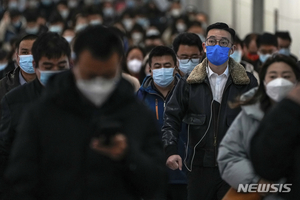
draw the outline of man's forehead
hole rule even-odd
[[[173,63],[173,59],[171,55],[165,55],[161,56],[156,56],[152,57],[152,61],[161,62],[171,62],[172,61]]]
[[[207,38],[212,37],[220,38],[224,38],[231,39],[231,35],[228,31],[221,29],[211,29],[207,34]]]
[[[35,40],[22,40],[19,45],[20,46],[32,46]]]
[[[69,58],[65,55],[60,56],[62,57],[54,58],[49,58],[46,56],[42,56],[40,60],[41,62],[56,63],[63,61],[67,61],[68,59]]]
[[[260,49],[275,49],[278,47],[271,45],[262,45],[261,44]]]

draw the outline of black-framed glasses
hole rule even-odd
[[[200,57],[193,57],[187,58],[181,59],[183,58],[178,58],[179,62],[182,64],[186,64],[190,61],[195,64],[198,64],[200,62],[200,58],[202,57],[198,56]]]
[[[230,44],[232,43],[227,39],[225,38],[221,38],[223,39],[218,40],[214,38],[208,38],[205,40],[207,45],[209,46],[213,46],[217,44],[217,41],[221,47],[226,47]]]

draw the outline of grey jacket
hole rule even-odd
[[[237,189],[239,184],[243,184],[258,183],[260,177],[256,175],[252,166],[251,162],[249,158],[250,152],[250,142],[258,126],[264,115],[263,111],[260,109],[260,105],[261,104],[257,103],[252,105],[242,106],[242,110],[232,123],[226,134],[220,144],[218,158],[217,157],[220,173],[223,180],[224,180],[234,188]],[[241,98],[243,100],[247,99],[253,96],[257,89],[258,88],[253,88],[253,89],[244,94]]]

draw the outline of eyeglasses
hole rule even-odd
[[[186,64],[190,61],[195,64],[198,64],[200,61],[200,56],[198,57],[193,57],[184,59],[178,58],[179,62],[182,64]]]
[[[229,39],[223,38],[219,40],[214,39],[216,38],[208,38],[205,40],[207,45],[209,46],[213,46],[217,44],[217,41],[221,47],[226,47],[230,44],[232,43],[228,40]]]

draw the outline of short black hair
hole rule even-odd
[[[177,66],[177,60],[175,52],[171,48],[164,46],[158,46],[154,48],[153,48],[149,55],[149,62],[150,68],[152,63],[152,58],[155,57],[160,57],[168,55],[172,57],[174,62],[174,65]]]
[[[126,58],[127,58],[130,52],[135,49],[139,49],[141,52],[144,58],[146,56],[146,52],[145,51],[142,47],[138,46],[131,46],[127,51],[125,57]]]
[[[24,15],[26,19],[26,22],[37,22],[38,16],[38,10],[36,9],[29,9],[25,11]]]
[[[124,50],[123,43],[121,39],[113,30],[108,28],[101,25],[97,25],[93,26],[89,26],[83,30],[77,33],[75,37],[74,50],[77,59],[78,57],[82,51],[87,50],[91,53],[93,57],[101,60],[105,60],[109,59],[112,54],[116,52],[120,57],[121,59],[124,55]]]
[[[180,45],[197,46],[201,54],[201,52],[203,52],[202,42],[199,36],[193,33],[181,33],[174,39],[173,44],[173,49],[177,55],[178,50]]]
[[[32,52],[33,58],[36,64],[35,66],[36,68],[38,67],[38,63],[41,58],[41,57],[45,56],[49,59],[55,58],[59,58],[65,55],[69,58],[70,58],[71,50],[69,44],[66,40],[66,39],[59,35],[59,34],[52,32],[47,32],[38,37],[36,41],[33,43]]]
[[[275,34],[277,38],[281,38],[281,39],[290,41],[291,43],[292,40],[290,35],[288,31],[277,31]]]
[[[25,40],[35,40],[39,37],[38,36],[33,34],[29,34],[27,35],[26,35],[17,41],[16,45],[17,53],[19,51],[19,47],[21,42]]]
[[[212,24],[208,26],[206,32],[206,36],[207,36],[209,31],[213,29],[219,29],[224,30],[230,33],[232,40],[233,41],[235,37],[235,33],[234,29],[230,28],[229,27],[226,23],[218,22],[213,24]]]
[[[236,33],[234,40],[234,44],[240,44],[243,49],[243,43],[237,34]]]
[[[248,48],[249,48],[249,46],[252,40],[255,40],[256,44],[258,42],[256,42],[259,35],[255,33],[251,33],[251,34],[246,35],[243,41],[244,45]]]
[[[276,47],[277,49],[278,45],[277,38],[274,34],[268,33],[263,33],[263,34],[258,36],[257,41],[257,45],[258,49],[261,45],[272,45]]]
[[[56,10],[52,12],[49,18],[49,24],[62,23],[64,23],[64,21],[62,17],[58,11]]]
[[[9,10],[9,15],[12,20],[14,17],[15,17],[23,15],[22,14],[19,10],[15,9],[11,9],[13,10]]]
[[[3,49],[0,49],[0,60],[2,60],[7,59],[8,53],[8,52]]]
[[[99,15],[103,16],[102,10],[98,7],[94,5],[92,5],[87,7],[86,6],[86,11],[87,15]]]
[[[198,21],[192,21],[190,22],[189,22],[187,30],[194,26],[197,26],[202,28],[203,30],[202,23]]]

